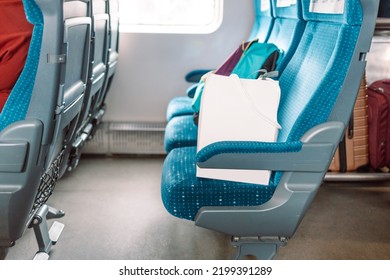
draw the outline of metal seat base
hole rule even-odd
[[[253,256],[259,260],[271,260],[275,258],[278,252],[279,248],[285,246],[288,240],[287,238],[275,237],[233,237],[231,241],[232,246],[237,247],[237,253],[235,257],[235,260],[244,259],[249,256]]]
[[[52,218],[61,217],[65,215],[64,211],[55,209],[50,207],[45,204],[36,212],[30,224],[34,231],[38,245],[38,251],[35,255],[33,259],[36,260],[47,260],[49,257],[49,253],[51,250],[52,246],[56,244],[64,228],[64,224],[55,221],[49,230],[48,227],[47,220]]]

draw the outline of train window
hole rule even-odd
[[[218,29],[222,21],[223,9],[223,0],[120,0],[120,32],[126,32],[149,33],[211,33]]]

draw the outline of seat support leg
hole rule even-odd
[[[0,246],[0,260],[4,260],[7,255],[9,247],[6,247]]]
[[[88,124],[81,133],[79,137],[74,141],[72,148],[70,152],[68,168],[67,167],[68,171],[72,171],[73,170],[78,166],[81,156],[82,150],[90,136],[93,128],[92,124]]]
[[[57,209],[50,206],[48,206],[48,212],[46,218],[49,219],[56,219],[61,218],[65,216],[65,212],[62,210]]]
[[[247,256],[253,256],[260,260],[270,260],[275,258],[280,247],[285,246],[288,240],[287,238],[271,237],[233,237],[231,242],[232,246],[237,247],[237,253],[235,257],[236,260],[243,259]]]
[[[61,234],[64,227],[64,224],[55,221],[49,231],[47,220],[49,218],[59,217],[64,215],[64,211],[59,211],[55,209],[44,204],[37,212],[34,216],[30,225],[34,230],[34,231],[38,245],[38,251],[34,257],[34,260],[41,260],[49,258],[49,253],[53,245],[55,245],[59,238]]]
[[[103,107],[102,110],[101,108],[95,116],[94,116],[92,124],[93,124],[92,130],[91,133],[90,138],[93,138],[96,133],[97,130],[102,122],[103,117],[105,113],[105,109]]]

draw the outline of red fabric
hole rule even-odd
[[[31,38],[33,26],[27,21],[23,5],[22,0],[0,0],[0,113],[7,99],[23,68],[25,63]]]

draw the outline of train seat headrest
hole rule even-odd
[[[307,21],[312,21],[331,22],[350,25],[361,25],[363,18],[363,13],[361,5],[360,0],[349,0],[329,1],[325,2],[316,0],[302,0],[303,8],[303,18]]]
[[[283,0],[272,0],[273,2],[273,16],[276,18],[282,18],[299,19],[303,19],[302,13],[302,9],[301,0],[293,0],[289,1]]]

